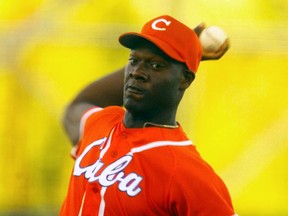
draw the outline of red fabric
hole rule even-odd
[[[124,34],[119,37],[119,41],[124,47],[132,48],[141,41],[141,37],[153,43],[169,56],[174,59],[187,65],[188,69],[195,73],[197,72],[202,56],[202,47],[199,40],[197,35],[192,29],[170,16],[164,15],[165,16],[160,16],[151,20],[144,25],[140,33],[133,32],[129,32]]]
[[[110,107],[92,114],[85,123],[83,138],[80,143],[74,168],[71,176],[68,193],[59,215],[73,216],[78,215],[150,215],[163,215],[226,216],[230,216],[234,213],[230,197],[225,185],[212,169],[201,157],[194,146],[186,136],[181,127],[174,129],[168,129],[155,127],[127,129],[122,122],[124,111],[121,107]],[[96,162],[100,157],[101,161]]]

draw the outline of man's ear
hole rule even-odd
[[[180,90],[186,90],[191,84],[195,78],[195,74],[187,69],[186,69],[182,71],[182,78],[180,86]]]

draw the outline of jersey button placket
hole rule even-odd
[[[115,150],[113,150],[112,152],[111,150],[111,155],[112,157],[116,157],[118,154],[119,153]]]
[[[94,193],[98,193],[99,191],[98,186],[97,188],[96,186],[92,188],[92,190]]]
[[[122,135],[122,139],[126,139],[127,137],[127,133],[123,132]]]
[[[99,185],[96,183],[91,183],[89,186],[91,191],[94,193],[99,193]]]

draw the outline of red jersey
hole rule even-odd
[[[76,157],[74,168],[72,172],[67,196],[61,210],[60,215],[72,216],[77,215],[106,215],[110,216],[131,215],[159,215],[163,216],[167,215],[220,216],[232,216],[234,212],[229,194],[225,185],[213,170],[201,157],[192,143],[187,137],[180,126],[174,129],[157,127],[135,128],[126,128],[123,123],[124,109],[116,106],[103,109],[96,108],[89,111],[82,117],[82,135]]]

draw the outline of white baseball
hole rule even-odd
[[[211,26],[206,28],[200,33],[199,39],[203,49],[208,52],[216,52],[225,41],[228,38],[227,35],[223,29],[219,27],[215,26]]]

